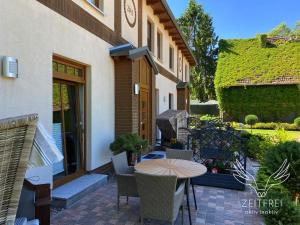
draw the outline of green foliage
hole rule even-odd
[[[123,134],[125,135],[121,135],[118,137],[116,139],[113,143],[110,144],[110,148],[111,150],[115,155],[120,153],[124,151],[129,152],[135,153],[139,153],[142,151],[147,149],[148,147],[148,141],[144,140],[139,136],[136,134]]]
[[[273,186],[268,191],[266,196],[260,199],[261,204],[259,205],[261,211],[276,211],[276,214],[264,214],[265,221],[267,225],[279,224],[300,225],[300,210],[299,206],[297,207],[294,201],[300,188],[299,186],[300,178],[298,174],[297,174],[300,169],[300,143],[294,142],[285,142],[277,145],[273,145],[266,153],[256,177],[256,182],[260,188],[264,187],[267,183],[271,184],[276,182],[271,178],[270,178],[273,173],[278,170],[280,166],[284,162],[285,158],[290,164],[289,170],[290,176],[286,181],[279,185]],[[281,201],[280,204],[268,204],[268,202],[273,202],[277,200]],[[263,203],[267,202],[267,204]]]
[[[279,36],[288,36],[290,35],[292,31],[291,30],[285,23],[282,23],[280,24],[276,27],[268,34],[270,37]]]
[[[294,121],[294,125],[299,128],[300,128],[300,117],[297,117]]]
[[[241,86],[240,81],[244,80],[245,78],[250,79],[253,84],[259,84],[268,83],[277,78],[279,78],[285,75],[291,76],[300,81],[300,42],[290,42],[270,48],[261,48],[260,40],[256,39],[244,39],[224,40],[220,41],[219,55],[215,81],[216,88],[223,88],[235,86]]]
[[[286,142],[278,144],[272,147],[267,151],[261,166],[265,168],[266,175],[270,175],[279,169],[279,167],[286,159],[290,166],[289,171],[290,175],[289,179],[281,184],[291,192],[293,196],[300,192],[300,173],[299,175],[300,167],[300,143],[296,142]]]
[[[247,143],[247,145],[248,157],[261,161],[264,157],[265,153],[273,146],[273,142],[272,142],[271,138],[265,135],[251,135]]]
[[[260,44],[262,48],[266,48],[267,46],[267,35],[265,34],[260,34],[262,35],[258,35],[258,38],[260,42]]]
[[[205,121],[209,121],[214,120],[220,118],[215,116],[210,115],[206,114],[208,115],[204,115],[200,117],[200,120]]]
[[[196,0],[190,0],[188,6],[188,7],[181,17],[178,19],[178,23],[196,58],[198,65],[191,71],[192,95],[197,98],[201,101],[206,101],[211,99],[215,99],[214,78],[216,68],[217,50],[218,37],[216,35],[214,31],[212,18],[205,12],[200,4],[198,4]]]
[[[274,224],[283,225],[299,225],[300,219],[300,210],[299,206],[297,207],[288,194],[289,193],[277,191],[272,189],[267,193],[266,197],[261,200],[261,202],[267,202],[267,204],[260,203],[260,210],[266,212],[271,211],[275,211],[278,213],[270,214],[265,214],[264,216],[266,225],[276,225]],[[269,202],[273,202],[277,200],[278,204],[269,204]],[[281,200],[281,202],[279,201],[278,200]]]
[[[278,143],[283,143],[287,141],[288,141],[288,135],[286,131],[282,128],[278,128],[280,129],[276,129],[276,133],[274,137],[274,141],[276,141]]]
[[[262,122],[292,122],[300,113],[300,103],[299,99],[300,93],[300,88],[296,85],[285,85],[283,86],[258,86],[244,87],[218,88],[217,91],[219,107],[224,113],[224,118],[239,122],[243,121],[245,116],[249,113],[257,115]],[[299,72],[300,70],[300,64],[299,66]]]
[[[300,21],[297,21],[293,32],[292,33],[292,34],[300,37]]]
[[[252,126],[253,125],[255,125],[258,121],[258,117],[255,115],[247,115],[245,118],[245,123]]]
[[[286,123],[281,123],[271,122],[267,123],[259,122],[252,126],[252,129],[263,129],[270,130],[283,129],[287,131],[296,131],[300,130],[300,127],[298,127],[294,124]],[[246,125],[235,122],[232,122],[231,124],[233,128],[239,128],[250,129],[251,127],[251,126],[246,124]]]

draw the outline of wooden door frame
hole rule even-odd
[[[142,89],[144,89],[148,91],[148,134],[148,139],[146,139],[150,142],[152,142],[153,136],[153,127],[152,129],[153,123],[153,103],[153,84],[152,79],[153,73],[151,65],[149,63],[145,57],[139,59],[139,76],[138,76],[140,88],[140,93]],[[148,78],[149,85],[145,85],[141,83],[141,60],[144,60],[147,66],[146,68],[149,69],[149,73],[150,71]],[[141,96],[139,94],[138,108],[139,114],[138,112],[139,117],[139,135],[141,135],[140,132],[141,128],[140,127],[141,126],[140,123],[141,122],[140,113]]]
[[[80,161],[82,168],[78,171],[70,175],[68,175],[60,179],[54,181],[53,183],[53,187],[55,188],[71,181],[85,174],[86,170],[86,161],[87,141],[86,137],[87,121],[87,117],[86,119],[87,111],[86,113],[87,105],[87,101],[86,78],[86,66],[83,64],[81,64],[76,61],[64,58],[57,55],[54,55],[52,61],[77,68],[82,69],[83,74],[81,79],[78,79],[66,74],[60,73],[53,71],[53,84],[56,82],[63,84],[67,84],[79,86],[83,86],[84,90],[83,94],[84,104],[83,103],[84,111],[84,115],[83,121],[84,125],[83,130],[84,128],[84,133],[80,132],[80,152]],[[76,114],[81,115],[80,111]],[[79,96],[77,96],[76,95],[77,101]],[[64,147],[64,152],[65,150],[65,145]],[[82,145],[82,141],[84,142]]]

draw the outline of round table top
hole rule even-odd
[[[202,164],[191,161],[176,159],[156,159],[152,160],[147,160],[137,164],[134,169],[138,172],[154,175],[160,175],[164,176],[171,175],[176,175],[178,179],[184,179],[191,178],[203,175],[207,172],[207,168],[203,165]]]

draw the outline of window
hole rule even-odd
[[[182,60],[180,56],[179,58],[179,71],[181,74],[182,70]]]
[[[169,68],[172,70],[174,70],[174,48],[170,46],[169,49]]]
[[[169,109],[173,109],[174,103],[173,105],[174,98],[172,93],[169,93]]]
[[[153,25],[148,19],[147,24],[147,44],[150,51],[153,51]]]
[[[157,32],[157,58],[160,60],[162,60],[162,34],[159,32]]]
[[[104,0],[87,0],[88,2],[97,8],[101,11],[103,12],[104,10]]]
[[[188,67],[189,66],[185,65],[185,82],[188,82],[189,80],[189,72]]]

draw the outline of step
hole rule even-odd
[[[60,209],[64,208],[68,208],[79,200],[84,197],[91,192],[106,184],[108,180],[108,176],[107,175],[97,174],[89,174],[80,177],[53,190],[52,193],[52,203],[51,203],[54,208],[58,208]]]

